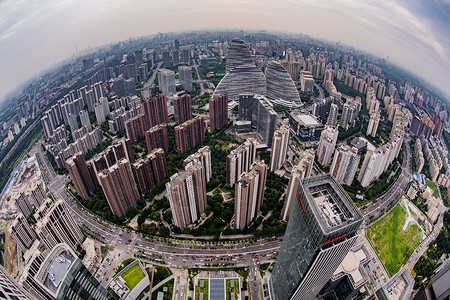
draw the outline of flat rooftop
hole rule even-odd
[[[299,124],[309,127],[314,127],[323,125],[321,123],[317,121],[317,119],[313,116],[309,114],[306,114],[298,112],[292,112],[291,115]]]

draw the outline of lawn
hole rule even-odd
[[[157,290],[153,291],[152,292],[151,300],[157,300],[158,291],[159,292],[163,292],[164,287],[167,287],[167,292],[164,292],[164,296],[163,298],[164,300],[168,300],[172,299],[174,283],[174,279],[171,279],[163,285],[158,288]]]
[[[407,231],[403,231],[403,227],[407,214],[403,207],[398,204],[389,214],[368,229],[367,236],[378,253],[386,268],[391,276],[398,272],[402,266],[408,259],[420,242],[420,229],[416,224],[410,225]]]
[[[166,278],[172,275],[172,273],[170,269],[166,267],[159,266],[155,266],[155,272],[153,276],[153,281],[152,286],[154,286],[158,284],[158,283],[162,281]]]
[[[127,286],[131,291],[145,276],[145,275],[138,264],[136,264],[125,272],[124,272],[121,277],[125,280]]]
[[[234,292],[235,294],[236,299],[240,299],[239,294],[239,280],[237,279],[227,279],[226,282],[226,299],[229,300],[231,299],[231,293]],[[231,287],[231,282],[234,281],[234,288]]]
[[[203,293],[203,299],[206,300],[210,298],[208,298],[209,288],[209,280],[207,279],[199,279],[198,281],[198,285],[196,286],[195,295],[195,300],[201,299],[200,298],[200,293]],[[200,282],[204,281],[204,287],[202,288],[200,288]]]
[[[431,188],[433,191],[433,195],[434,197],[439,198],[439,194],[437,185],[433,182],[428,179],[426,179],[426,181],[427,187]]]

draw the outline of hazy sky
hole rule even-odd
[[[149,35],[158,32],[183,31],[194,29],[221,28],[235,28],[258,29],[303,33],[316,37],[344,43],[372,53],[381,57],[389,57],[391,61],[424,78],[438,87],[450,98],[450,0],[376,0],[368,1],[354,0],[280,0],[276,1],[262,0],[177,0],[143,1],[131,0],[125,1],[107,0],[0,0],[0,100],[19,84],[41,71],[71,56],[75,50],[75,45],[81,50],[94,46],[98,46],[132,37]]]

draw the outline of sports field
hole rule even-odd
[[[121,277],[126,281],[127,286],[131,291],[145,276],[138,263],[128,270],[127,271],[123,273]]]
[[[384,264],[390,275],[391,276],[398,272],[403,264],[407,262],[408,259],[420,242],[421,229],[415,223],[411,223],[404,232],[403,228],[407,217],[407,213],[403,207],[398,204],[389,214],[369,228],[368,227],[367,236],[371,242]]]

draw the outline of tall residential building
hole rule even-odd
[[[200,162],[204,168],[205,170],[206,182],[209,182],[212,174],[211,161],[211,152],[209,146],[205,146],[205,147],[200,148],[197,152],[187,157],[183,162],[185,169],[189,168],[192,163]]]
[[[280,129],[276,130],[272,142],[272,147],[271,156],[270,169],[272,172],[276,170],[281,168],[285,162],[288,149],[289,142],[290,128],[289,126],[283,125]]]
[[[262,162],[256,162],[253,166],[251,170],[243,175],[235,187],[235,193],[236,197],[235,204],[235,227],[238,229],[245,229],[257,215],[261,207],[263,199],[266,182],[267,172],[267,165]]]
[[[80,118],[82,126],[87,128],[89,132],[92,130],[91,122],[90,121],[88,112],[86,110],[82,110],[80,113]]]
[[[170,52],[168,51],[164,51],[163,54],[163,67],[171,67],[170,54]]]
[[[109,103],[107,98],[105,97],[100,97],[99,101],[98,102],[94,104],[94,110],[97,122],[99,125],[105,122],[106,118],[109,114],[110,112],[109,107]]]
[[[302,70],[304,71],[300,71],[300,79],[301,91],[304,92],[313,92],[314,88],[314,79],[310,71]]]
[[[80,229],[73,218],[66,204],[63,200],[59,200],[54,203],[44,217],[37,222],[35,229],[40,241],[49,249],[51,249],[59,243],[66,243],[74,249],[84,241],[84,237]]]
[[[251,125],[253,129],[255,129],[259,136],[265,144],[270,147],[272,146],[272,139],[274,134],[277,117],[277,113],[273,109],[273,105],[265,96],[258,95],[241,94],[239,97],[239,114],[238,119],[241,121],[251,121]]]
[[[73,156],[66,160],[66,166],[69,173],[71,179],[79,195],[85,199],[88,199],[94,190],[96,186],[95,181],[91,176],[83,155],[80,151]]]
[[[48,298],[52,300],[63,299],[75,299],[98,300],[110,300],[114,299],[89,271],[78,258],[76,254],[67,244],[61,243],[54,247],[39,267],[39,269],[34,277],[34,283],[38,285],[36,288],[46,291]]]
[[[130,163],[125,157],[113,164],[113,165],[97,174],[99,182],[105,194],[107,200],[112,212],[117,216],[121,216],[126,213],[129,208],[134,207],[139,199],[139,194],[132,173]]]
[[[191,97],[189,94],[185,94],[181,96],[174,99],[173,102],[175,119],[175,123],[178,125],[183,123],[191,119],[192,117],[192,106]]]
[[[346,103],[343,106],[343,108],[341,120],[339,126],[345,130],[347,129],[350,118],[351,112],[350,104]]]
[[[160,69],[158,72],[158,82],[159,88],[162,92],[162,93],[166,95],[171,96],[176,93],[175,82],[175,74],[173,71],[166,69]]]
[[[211,98],[209,102],[209,111],[210,125],[211,131],[217,130],[221,128],[228,123],[228,95],[219,95],[218,96]]]
[[[242,174],[249,171],[251,167],[255,161],[256,157],[256,150],[257,140],[254,138],[249,138],[241,145],[237,148],[231,151],[227,158],[227,185],[231,186],[241,179]]]
[[[169,150],[169,146],[168,133],[166,124],[161,124],[153,127],[146,131],[145,136],[147,148],[148,153],[149,152],[156,148],[161,148],[166,152],[170,151]]]
[[[166,183],[167,196],[169,200],[173,218],[175,225],[181,229],[183,229],[193,223],[205,212],[207,204],[206,191],[206,180],[205,169],[200,162],[199,162],[188,165],[190,166],[183,172],[175,174],[170,178],[170,182]]]
[[[20,250],[24,253],[29,249],[38,236],[36,234],[29,224],[26,219],[23,215],[19,213],[15,220],[12,223],[9,229],[10,233],[17,245]]]
[[[184,66],[180,66],[178,69],[179,75],[179,79],[183,89],[186,91],[191,91],[193,88],[192,71],[192,67]]]
[[[367,129],[366,134],[366,135],[370,135],[374,137],[376,136],[377,130],[379,123],[380,114],[378,113],[375,113],[371,114]]]
[[[314,150],[311,149],[304,152],[297,166],[294,166],[292,171],[291,176],[287,190],[286,198],[282,212],[282,219],[287,222],[289,218],[292,211],[292,208],[297,198],[297,188],[300,182],[303,178],[307,178],[311,176],[312,169],[313,167],[315,154]]]
[[[322,131],[319,143],[318,150],[318,162],[323,166],[329,165],[331,162],[332,156],[335,149],[335,147],[338,135],[338,128],[328,127]]]
[[[158,184],[162,182],[168,176],[166,161],[164,151],[160,148],[156,148],[151,151],[148,155],[135,161],[132,166],[134,176],[140,193],[144,194],[149,191]]]
[[[172,53],[172,58],[173,66],[177,66],[180,62],[180,54],[178,50],[174,50]]]
[[[205,130],[204,119],[201,117],[196,117],[196,118],[189,120],[182,124],[175,127],[175,135],[177,150],[178,153],[181,154],[185,152],[194,148],[205,141]]]
[[[181,62],[186,65],[189,65],[190,63],[190,53],[189,49],[183,49],[181,53]]]
[[[274,61],[270,61],[267,66],[265,71],[266,81],[266,96],[271,99],[276,100],[280,99],[297,104],[301,104],[301,100],[298,92],[292,79],[289,75],[286,69],[278,62]]]
[[[35,300],[23,287],[18,284],[13,277],[11,277],[4,267],[0,265],[0,294],[2,297],[2,299],[9,300]]]
[[[357,238],[357,231],[363,221],[361,214],[345,191],[330,174],[303,179],[299,184],[296,191],[297,197],[294,203],[282,244],[271,278],[271,287],[273,291],[273,300],[290,299],[303,300],[314,299],[317,294],[327,282],[352,247]]]
[[[77,120],[77,116],[78,115],[69,113],[68,118],[68,124],[72,133],[78,130],[79,128]]]
[[[353,181],[355,175],[360,161],[360,157],[357,153],[357,150],[347,145],[344,145],[336,149],[330,170],[330,174],[334,176],[334,177],[340,184],[351,185]]]
[[[331,104],[331,105],[327,121],[327,125],[331,126],[335,126],[337,122],[338,110],[339,110],[337,105],[335,104]]]
[[[33,185],[27,186],[26,190],[23,190],[13,196],[15,199],[15,203],[18,210],[20,212],[27,218],[35,212],[41,205],[46,197],[46,195],[43,184],[42,182],[38,182]]]
[[[226,72],[228,73],[238,66],[245,64],[254,64],[253,58],[249,49],[245,42],[240,39],[236,38],[231,41],[227,51],[226,66]]]

